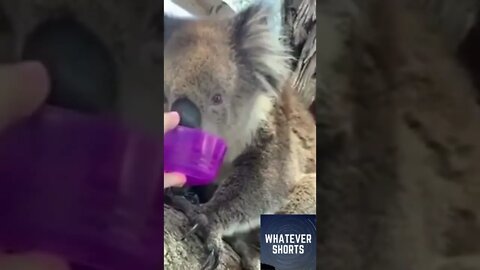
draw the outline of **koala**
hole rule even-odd
[[[261,214],[284,213],[312,214],[316,212],[316,126],[312,115],[300,100],[300,92],[291,87],[290,53],[279,36],[267,26],[272,12],[266,4],[255,4],[231,17],[217,18],[182,19],[166,18],[164,38],[164,84],[167,110],[179,112],[181,119],[180,125],[201,129],[224,138],[229,143],[224,165],[228,172],[216,180],[217,187],[208,201],[199,205],[185,204],[179,207],[191,221],[192,229],[186,236],[196,233],[205,243],[208,256],[203,269],[215,269],[222,260],[224,237],[251,233],[257,236]],[[259,257],[249,245],[232,244],[241,257],[244,269],[260,269]]]

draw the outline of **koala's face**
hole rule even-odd
[[[179,21],[170,35],[166,38],[164,56],[164,87],[168,105],[168,110],[180,112],[181,120],[181,125],[202,129],[221,136],[228,136],[232,131],[240,132],[250,124],[252,117],[258,117],[259,111],[267,108],[258,100],[273,99],[286,71],[285,55],[278,37],[273,37],[262,18],[268,14],[260,7],[253,7],[230,19]]]
[[[242,122],[241,116],[246,116],[252,96],[249,92],[239,91],[242,84],[237,65],[234,58],[234,54],[225,37],[225,30],[217,25],[207,25],[193,23],[185,25],[185,30],[178,33],[174,36],[166,49],[166,56],[164,62],[164,75],[165,89],[169,110],[178,111],[181,115],[181,125],[203,129],[216,134],[224,134],[221,129],[230,129],[235,123]]]

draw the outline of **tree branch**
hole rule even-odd
[[[164,269],[168,270],[193,269],[200,269],[202,264],[207,256],[204,245],[197,236],[193,236],[183,241],[180,240],[190,228],[187,218],[180,212],[167,205],[164,205]],[[240,270],[240,258],[227,243],[226,245],[225,255],[222,260],[218,269]]]

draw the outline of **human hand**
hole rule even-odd
[[[46,69],[40,64],[36,62],[23,62],[23,63],[7,65],[0,65],[0,131],[13,122],[34,112],[46,98],[49,88],[49,82]]]
[[[168,188],[174,186],[184,186],[182,185],[186,182],[186,178],[185,175],[178,173],[165,173],[164,176],[164,188]],[[176,127],[179,123],[180,121],[180,117],[178,113],[176,112],[169,112],[164,114],[164,133],[165,133]]]
[[[46,69],[40,64],[36,62],[23,62],[23,63],[7,65],[0,65],[0,132],[10,124],[33,113],[45,100],[49,89],[49,81]],[[0,248],[0,270],[68,270],[68,264],[60,259],[56,257],[46,254],[35,253],[21,254],[5,254]]]

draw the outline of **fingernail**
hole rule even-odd
[[[164,188],[173,187],[181,187],[185,184],[186,180],[186,176],[184,174],[178,173],[168,172],[170,173],[164,173]]]
[[[172,119],[176,118],[174,119],[178,118],[179,120],[180,116],[179,113],[175,111],[171,111],[167,113],[167,116],[172,118]]]
[[[181,187],[185,184],[186,180],[186,176],[184,174],[180,173],[173,173],[173,176],[174,174],[177,180],[178,178],[178,183],[174,186]]]

